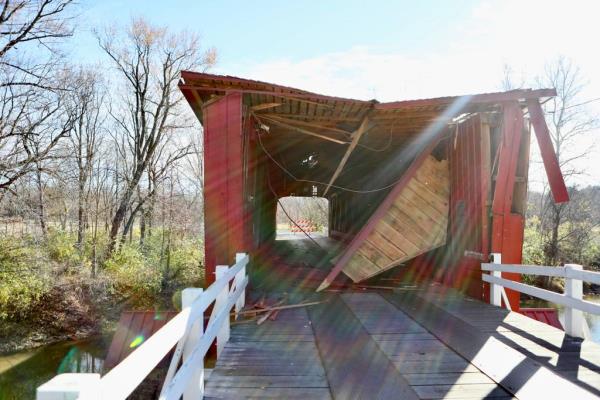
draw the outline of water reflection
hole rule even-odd
[[[34,399],[36,387],[47,381],[57,374],[71,372],[102,373],[103,363],[110,337],[101,337],[90,340],[64,343],[47,346],[33,351],[18,353],[6,356],[0,356],[0,400]]]

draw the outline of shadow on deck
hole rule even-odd
[[[322,300],[327,302],[315,306],[281,311],[275,319],[259,326],[254,322],[233,324],[229,342],[206,381],[206,397],[225,399],[253,398],[378,399],[398,398],[411,399],[561,398],[584,399],[600,397],[600,346],[592,342],[571,338],[562,331],[519,314],[468,298],[453,290],[434,284],[419,287],[401,287],[393,291],[333,291],[317,294],[314,289],[326,272],[331,258],[336,256],[336,242],[322,237],[320,249],[304,240],[276,241],[263,258],[255,280],[262,284],[251,289],[254,297],[265,296],[277,299],[284,297],[290,302]]]
[[[253,323],[234,325],[232,336],[206,383],[207,398],[378,398],[428,399],[457,398],[596,398],[600,393],[600,345],[571,338],[559,330],[518,314],[465,298],[453,291],[447,292],[437,285],[422,290],[325,294],[326,303],[312,307],[282,311],[275,321],[268,321],[259,326]]]

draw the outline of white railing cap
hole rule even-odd
[[[100,374],[94,373],[64,373],[56,376],[49,381],[38,387],[36,397],[37,400],[96,400],[100,399]]]

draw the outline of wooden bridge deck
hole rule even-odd
[[[263,325],[243,324],[232,326],[231,338],[206,382],[206,398],[214,399],[269,398],[340,399],[384,399],[391,398],[414,399],[564,398],[583,399],[600,397],[600,346],[592,342],[570,338],[557,329],[521,315],[464,297],[452,291],[446,291],[439,287],[430,287],[425,290],[347,293],[326,295],[328,302],[318,306],[281,312],[275,321],[267,321]]]

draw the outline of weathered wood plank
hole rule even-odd
[[[238,388],[206,387],[205,399],[266,399],[300,399],[304,400],[308,398],[313,399],[332,399],[329,390],[324,388]]]
[[[351,244],[349,249],[337,260],[334,269],[319,288],[319,290],[327,286],[335,275],[341,270],[355,282],[359,282],[394,267],[403,262],[445,244],[449,197],[448,192],[449,183],[448,162],[441,163],[428,154],[424,154],[411,173],[405,175],[405,182],[389,195],[362,232],[357,235],[358,239]],[[413,210],[417,210],[418,218],[412,218]],[[369,260],[371,264],[365,263],[364,259]],[[434,226],[438,229],[429,229]]]
[[[423,332],[415,333],[399,333],[377,334],[371,334],[371,336],[374,340],[378,342],[387,341],[393,341],[400,340],[404,341],[421,340],[438,340],[434,336],[427,332],[423,328]]]
[[[595,399],[595,395],[555,373],[512,348],[454,316],[432,303],[424,296],[420,296],[408,293],[382,293],[383,297],[420,323],[455,351],[464,357],[502,387],[512,394],[521,399],[538,399],[540,392],[549,395],[547,389],[548,382],[552,382],[552,398],[562,398]]]
[[[421,399],[487,399],[510,398],[514,397],[494,383],[485,383],[484,384],[438,385],[415,386],[415,391],[417,392]]]
[[[396,335],[395,339],[381,340],[381,337],[389,336],[393,339],[395,335],[379,335],[377,342],[381,349],[422,399],[447,398],[486,398],[499,397],[510,398],[511,396],[490,379],[432,335],[427,332],[425,337],[414,337],[410,340],[404,340],[402,335]],[[390,330],[410,324],[423,328],[401,311],[386,301],[376,293],[361,293],[359,294],[345,294],[341,296],[364,326],[376,324],[384,326],[389,325]],[[465,390],[461,390],[464,385],[471,386]]]
[[[365,279],[366,276],[371,276],[376,273],[380,271],[379,267],[370,261],[366,258],[359,254],[355,254],[352,258],[346,265],[344,269],[344,273],[351,278],[355,282]]]
[[[328,379],[333,396],[340,399],[353,398],[386,399],[391,398],[418,399],[418,397],[387,357],[383,354],[375,342],[364,329],[354,315],[337,295],[333,300],[325,305],[311,308],[309,312],[323,363],[326,369]]]
[[[383,266],[387,265],[393,261],[393,260],[399,256],[399,252],[392,256],[394,257],[390,259],[386,253],[381,248],[390,249],[389,243],[385,241],[377,242],[372,242],[367,239],[361,246],[356,253],[360,254],[367,259],[378,266]]]
[[[234,388],[250,388],[254,387],[265,388],[292,388],[313,387],[328,388],[328,383],[326,377],[322,376],[310,375],[286,376],[231,376],[213,372],[210,377],[208,385],[213,388],[221,387]]]
[[[282,310],[277,320],[267,322],[260,326],[253,324],[234,325],[232,331],[232,340],[225,347],[206,383],[206,398],[232,399],[257,398],[280,398],[303,399],[307,398],[326,399],[331,398],[325,371],[321,362],[306,310]]]
[[[494,383],[491,379],[481,372],[477,371],[478,372],[455,372],[441,373],[437,372],[433,373],[407,373],[403,375],[411,385],[456,385],[471,384],[490,383]]]

